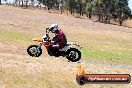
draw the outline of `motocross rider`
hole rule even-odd
[[[65,35],[61,29],[59,28],[58,24],[52,24],[50,30],[51,32],[55,34],[55,35],[51,41],[53,44],[54,45],[50,46],[48,50],[51,50],[54,54],[57,58],[59,55],[59,49],[63,49],[61,48],[65,47],[66,43],[67,45],[67,40]]]

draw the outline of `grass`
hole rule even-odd
[[[22,88],[68,88],[69,86],[73,88],[79,88],[79,86],[71,81],[71,80],[64,79],[62,78],[58,78],[61,77],[60,75],[56,73],[50,72],[45,70],[40,73],[38,74],[40,75],[34,74],[29,74],[16,72],[12,69],[3,68],[2,70],[1,68],[0,77],[0,81],[2,81],[6,88],[19,88],[17,87]],[[83,87],[86,88],[86,87],[87,86]]]
[[[93,61],[106,63],[119,64],[127,64],[132,65],[132,41],[131,43],[132,36],[128,33],[122,33],[118,32],[108,33],[105,31],[107,33],[100,33],[100,31],[98,30],[95,32],[87,31],[83,32],[77,31],[73,31],[73,33],[72,35],[68,35],[69,40],[71,41],[75,41],[80,43],[83,47],[82,51],[81,49],[82,55],[83,60],[89,61]],[[67,35],[69,30],[67,30],[66,29]]]
[[[72,25],[68,25],[68,23],[64,23],[67,25],[61,25],[64,30],[65,34],[66,33],[68,40],[69,41],[75,41],[79,43],[83,46],[83,49],[81,50],[82,54],[82,59],[88,61],[94,60],[94,61],[110,63],[125,64],[127,64],[132,65],[132,38],[131,33],[127,32],[117,31],[108,30],[96,29],[96,28],[92,30],[92,29],[89,30],[88,28],[84,29],[81,24],[81,26],[77,27],[72,27]],[[8,10],[10,11],[11,10],[14,15],[14,17],[16,12],[16,16],[20,16],[21,13],[24,16],[19,19],[14,19],[9,20],[7,19],[3,20],[2,18],[1,23],[2,24],[10,25],[8,24],[10,23],[14,24],[17,29],[17,27],[19,28],[23,27],[26,29],[30,28],[34,30],[35,32],[37,29],[41,29],[42,26],[48,27],[50,22],[49,23],[45,21],[44,20],[44,25],[41,19],[40,21],[39,22],[39,16],[41,17],[40,18],[44,18],[40,16],[43,14],[47,16],[47,13],[40,12],[36,13],[36,11],[34,11],[26,9],[22,9],[13,7],[11,9],[9,6]],[[19,32],[8,31],[5,29],[0,29],[0,41],[4,42],[8,42],[8,44],[12,44],[18,46],[22,46],[26,47],[31,44],[36,44],[34,41],[33,43],[31,39],[35,37],[41,37],[41,34],[38,34],[38,36],[36,36],[36,33],[28,34],[26,34]],[[3,5],[3,7],[0,7],[5,10],[6,9]],[[53,13],[51,16],[48,12],[49,17],[52,17]],[[21,20],[20,19],[25,19],[25,22]],[[32,16],[33,14],[33,17],[33,19],[29,17]],[[38,17],[35,20],[35,18],[37,15]],[[10,29],[10,28],[11,27],[7,28]],[[25,29],[24,31],[26,32]],[[13,25],[12,27],[14,27]],[[15,29],[13,30],[15,31]],[[83,23],[83,20],[82,21]],[[5,23],[2,23],[3,22]]]
[[[80,86],[76,83],[75,78],[75,64],[73,63],[68,62],[60,60],[54,60],[46,59],[43,57],[35,58],[29,57],[25,57],[25,54],[23,55],[20,54],[20,57],[16,55],[9,56],[3,55],[0,56],[0,87],[7,88],[96,88],[114,88],[127,87],[131,87],[131,83],[130,85],[121,85],[123,84],[115,85],[100,84],[100,85],[89,84],[82,86]],[[132,65],[132,38],[131,34],[128,33],[118,32],[107,33],[107,31],[99,30],[92,31],[86,30],[82,31],[81,26],[78,30],[74,30],[70,25],[68,27],[64,26],[62,27],[65,27],[61,29],[68,29],[63,31],[67,34],[68,41],[75,41],[79,43],[83,46],[83,49],[81,50],[82,54],[82,59],[86,61],[93,61],[109,63],[114,63],[121,64]],[[41,37],[41,34],[36,35],[36,33],[28,34],[29,33],[24,34],[25,30],[20,30],[23,32],[15,32],[15,30],[14,26],[10,25],[12,30],[13,28],[14,30],[13,31],[4,29],[2,29],[7,27],[0,27],[0,41],[4,44],[10,44],[19,47],[24,47],[23,54],[24,50],[26,54],[26,48],[31,44],[35,44],[35,42],[32,42],[32,38],[37,37]],[[46,22],[45,20],[44,24],[43,24],[42,20],[41,22],[32,21],[31,19],[28,19],[30,13],[31,17],[35,13],[38,18],[41,15],[35,11],[12,7],[14,8],[10,8],[7,12],[9,11],[9,12],[13,10],[13,13],[16,13],[19,17],[20,13],[22,16],[18,19],[1,19],[2,24],[6,24],[6,26],[10,29],[7,25],[10,23],[14,22],[15,26],[20,28],[24,26],[25,29],[32,28],[30,29],[35,28],[33,30],[35,31],[44,25],[45,25],[49,26]],[[131,75],[131,70],[127,69],[115,69],[107,67],[99,67],[99,65],[95,66],[87,64],[85,68],[89,69],[88,73],[113,73],[117,71],[125,73],[130,73]],[[20,20],[24,15],[28,16],[23,20],[29,20],[26,22]],[[11,51],[5,51],[8,53],[14,53]],[[7,8],[4,7],[2,8],[6,10],[8,7]],[[44,16],[46,15],[41,14]],[[6,21],[3,23],[4,20]],[[14,54],[17,54],[17,50],[16,53]]]
[[[100,62],[101,60],[101,62],[110,63],[123,64],[127,64],[131,65],[132,63],[131,59],[132,60],[131,56],[132,58],[132,52],[123,52],[125,53],[116,52],[112,51],[114,52],[107,51],[103,51],[93,50],[82,50],[82,53],[85,58],[88,58],[89,62],[91,60],[92,61],[96,61]]]
[[[3,59],[4,59],[4,63],[6,63],[8,62],[5,67],[3,63],[0,67],[0,81],[4,86],[4,88],[68,88],[69,86],[73,88],[80,88],[77,84],[72,81],[76,79],[73,77],[72,77],[74,74],[72,76],[62,71],[57,72],[51,70],[53,69],[49,67],[48,69],[46,68],[41,69],[37,68],[37,63],[43,63],[47,64],[47,61],[48,60],[35,59],[37,60],[32,60],[32,58],[23,58],[20,62],[20,59],[18,59],[22,57],[12,56],[7,56],[7,58],[5,57],[0,58]],[[52,59],[48,64],[50,66],[52,66],[54,62]],[[28,60],[32,61],[31,65],[27,65],[29,64],[24,62],[26,61],[30,61]],[[34,70],[37,69],[41,70],[38,72]],[[34,64],[34,68],[32,68],[33,70],[31,70],[32,64],[33,66]],[[15,63],[12,63],[12,61],[14,62],[15,60]],[[41,64],[39,67],[41,68]],[[34,71],[36,72],[34,74]],[[58,69],[56,70],[58,71]],[[30,74],[29,72],[30,70]],[[1,87],[1,83],[0,85]],[[86,88],[85,86],[84,88]],[[19,64],[20,63],[22,64]]]
[[[0,39],[6,42],[6,41],[10,43],[16,44],[20,44],[21,46],[26,44],[30,44],[29,43],[33,37],[33,35],[30,35],[17,32],[13,32],[5,30],[0,30]]]
[[[56,62],[60,65],[53,64],[55,63],[54,60],[48,61],[50,60],[42,60],[41,58],[39,59],[33,60],[30,58],[24,58],[24,56],[21,62],[19,59],[21,57],[13,56],[15,57],[10,56],[9,55],[7,59],[6,57],[0,59],[4,59],[4,63],[8,63],[5,66],[3,65],[0,66],[0,81],[3,85],[4,88],[94,88],[96,85],[96,88],[111,88],[109,87],[115,88],[115,87],[119,88],[124,85],[121,84],[117,85],[109,85],[101,84],[99,85],[89,84],[82,86],[80,86],[76,83],[75,78],[75,74],[77,73],[70,72],[68,68],[66,67],[65,71],[63,66],[62,65],[62,70],[54,68],[54,66],[58,66],[61,67],[61,64],[67,64],[63,61],[64,62],[60,61]],[[40,65],[38,63],[44,63],[44,64],[48,65],[48,68],[43,67],[43,69],[40,69],[42,65],[42,64]],[[27,64],[26,61],[32,61],[29,63],[30,65]],[[67,63],[68,65],[72,65],[72,63]],[[38,69],[37,63],[40,67]],[[39,71],[35,71],[35,70],[36,69],[40,70]],[[14,59],[12,59],[8,58],[10,57]],[[16,63],[12,63],[12,61],[14,62]],[[34,65],[34,67],[31,66]],[[50,67],[53,66],[52,68]],[[90,72],[92,73],[91,70]],[[32,71],[31,69],[32,67]],[[34,70],[35,72],[34,74]],[[94,71],[93,73],[95,73]],[[0,85],[1,87],[1,83]],[[22,64],[19,64],[20,63]],[[57,70],[54,70],[55,69]]]
[[[78,38],[78,34],[79,33],[75,31],[73,34],[75,36],[68,36],[68,40],[71,41],[78,39],[78,41],[84,48],[80,51],[82,52],[82,56],[83,60],[90,61],[92,60],[93,61],[109,63],[122,64],[127,64],[132,65],[132,49],[131,42],[128,40],[132,38],[129,36],[128,35],[128,39],[123,39],[123,35],[122,38],[119,39],[120,35],[117,37],[110,35],[96,34],[96,36],[95,37],[93,33],[90,34],[89,32],[82,32],[81,35],[86,35],[84,36],[79,36],[81,38]],[[18,32],[13,32],[4,30],[0,30],[1,35],[0,36],[1,39],[4,40],[8,41],[10,43],[21,46],[26,46],[32,44],[38,44],[30,40],[37,35],[31,35],[25,34]],[[123,41],[129,41],[127,42],[121,42]],[[112,41],[107,41],[107,40],[111,40]],[[42,35],[38,35],[39,37]],[[77,37],[73,37],[76,36],[77,36]]]
[[[115,85],[101,84],[97,85],[92,84],[88,84],[81,86],[80,86],[76,83],[75,76],[76,73],[68,70],[71,70],[66,67],[62,67],[65,65],[72,66],[73,66],[72,69],[75,68],[73,64],[74,63],[69,63],[64,61],[60,61],[60,59],[57,63],[56,60],[44,60],[41,58],[38,59],[26,58],[23,57],[23,58],[16,56],[7,56],[7,59],[6,57],[2,57],[3,61],[1,61],[1,63],[5,63],[5,65],[3,64],[0,65],[0,86],[2,86],[5,88],[93,88],[96,86],[96,88],[119,88],[123,86],[124,86],[123,84],[113,84]],[[89,70],[88,74],[89,73],[91,73],[95,74],[96,73],[92,71],[94,70]],[[42,63],[49,66],[44,67],[43,66],[42,68]],[[59,66],[59,68],[57,69],[55,68]],[[29,63],[25,63],[28,61],[29,61]],[[126,86],[129,87],[129,85],[125,85]],[[92,67],[87,66],[90,68]],[[40,63],[41,63],[41,64],[37,64]],[[35,70],[37,69],[38,71]],[[61,65],[62,63],[63,65]],[[40,69],[41,68],[43,69]],[[1,85],[2,84],[4,85]]]

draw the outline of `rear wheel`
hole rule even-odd
[[[81,53],[78,49],[73,48],[69,49],[66,53],[67,53],[66,57],[69,61],[76,62],[80,60],[81,58]]]
[[[42,49],[37,45],[30,45],[27,49],[28,54],[33,57],[39,57],[42,53]]]

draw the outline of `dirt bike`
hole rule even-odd
[[[32,40],[37,42],[41,42],[37,45],[30,45],[27,49],[28,54],[33,57],[39,57],[42,53],[42,49],[41,48],[43,44],[45,46],[47,50],[49,55],[52,56],[57,56],[55,57],[61,56],[66,57],[69,61],[76,62],[80,60],[81,58],[81,53],[77,48],[73,48],[73,44],[74,45],[81,49],[82,48],[79,44],[71,42],[67,43],[62,49],[59,49],[59,53],[58,51],[57,55],[52,51],[48,50],[49,47],[53,45],[53,44],[49,36],[49,31],[50,33],[49,28],[46,29],[46,34],[42,37],[44,38],[33,38]]]

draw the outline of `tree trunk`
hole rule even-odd
[[[120,23],[120,26],[122,26],[122,21],[118,22]]]
[[[26,0],[26,7],[28,7],[28,0]]]
[[[84,15],[83,11],[82,13],[82,17]]]
[[[69,11],[71,14],[72,15],[73,14],[73,10],[71,9],[69,9]]]
[[[22,8],[24,5],[24,1],[22,0]]]
[[[82,7],[80,3],[79,11],[80,17],[82,14]]]
[[[19,7],[20,5],[20,0],[19,1]]]
[[[61,0],[60,3],[61,14],[63,14],[63,6],[64,2],[65,1]]]
[[[123,20],[122,22],[122,18],[119,18],[119,25],[122,26]]]
[[[108,17],[108,23],[110,23],[111,18],[109,14]]]
[[[0,6],[1,4],[1,0],[0,1]]]
[[[70,12],[72,15],[72,10]]]
[[[111,20],[109,16],[108,21],[109,25],[110,24]]]
[[[123,22],[122,17],[122,11],[120,9],[118,18],[119,24],[121,27]]]
[[[92,11],[90,9],[89,13],[88,17],[89,17],[90,20],[92,16]]]
[[[60,10],[61,8],[61,14],[63,14],[63,7],[61,5]]]
[[[101,21],[101,15],[99,11],[98,12],[98,21]]]
[[[72,12],[74,17],[74,15],[75,11],[73,10]]]
[[[67,16],[68,14],[68,10],[69,12],[68,8],[66,12],[67,12]]]

